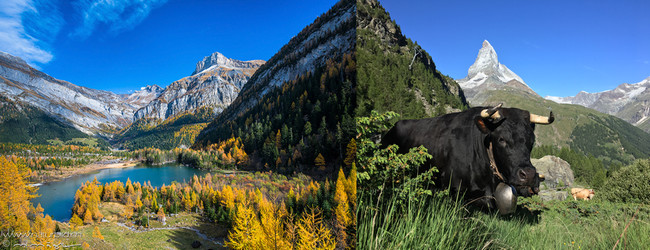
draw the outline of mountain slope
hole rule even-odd
[[[371,110],[384,111],[390,110],[399,113],[403,119],[429,117],[463,109],[467,107],[463,91],[455,81],[449,77],[441,74],[437,69],[430,55],[419,46],[403,35],[399,27],[380,4],[373,0],[358,1],[357,43],[359,82],[357,94],[358,107],[356,112],[358,116],[368,116]]]
[[[594,109],[620,118],[638,127],[647,132],[650,132],[650,76],[642,81],[634,84],[630,84],[624,83],[611,90],[595,93],[589,93],[582,91],[575,96],[565,97],[558,97],[548,96],[544,98],[560,103],[576,104]]]
[[[332,58],[337,57],[354,50],[354,41],[356,32],[354,28],[355,12],[356,8],[350,5],[347,0],[339,2],[326,13],[320,16],[295,36],[277,52],[274,56],[261,66],[243,87],[241,93],[232,104],[233,108],[228,108],[223,114],[226,120],[232,119],[246,110],[256,105],[265,94],[273,89],[302,75],[306,75],[325,65]]]
[[[110,137],[110,130],[123,127],[131,123],[135,111],[140,106],[127,102],[122,96],[106,91],[96,90],[83,87],[64,81],[58,80],[29,66],[21,59],[5,53],[0,53],[0,93],[10,100],[28,103],[32,106],[41,110],[63,122],[70,125],[87,134],[99,134]]]
[[[473,105],[490,106],[503,102],[505,107],[514,107],[527,110],[534,114],[547,115],[552,109],[556,118],[554,124],[535,127],[536,145],[550,145],[569,148],[587,155],[592,155],[608,163],[623,164],[631,163],[635,159],[650,157],[650,135],[618,118],[579,105],[561,104],[542,98],[534,92],[525,84],[516,79],[508,79],[506,75],[517,76],[514,72],[502,70],[475,70],[479,68],[500,69],[498,61],[494,51],[494,57],[486,56],[492,54],[493,48],[484,42],[475,64],[470,67],[468,77],[461,81],[461,86],[467,86],[473,95],[469,100]],[[477,67],[474,65],[485,64],[484,58],[491,58],[490,67]],[[480,75],[484,79],[488,79],[479,84],[472,84],[480,82],[476,76]]]
[[[206,148],[213,144],[238,136],[243,142],[245,151],[251,156],[251,163],[248,167],[258,169],[272,169],[284,173],[300,172],[311,174],[320,179],[331,176],[341,164],[346,145],[355,133],[355,125],[353,117],[354,93],[356,74],[356,63],[354,57],[355,36],[355,2],[351,0],[342,0],[296,35],[253,75],[243,88],[237,99],[201,132],[193,148]],[[323,165],[317,166],[315,159],[320,157],[322,161]]]
[[[483,43],[475,61],[468,70],[468,74],[465,78],[456,80],[462,88],[469,102],[473,105],[478,105],[484,102],[487,96],[481,94],[486,90],[491,90],[500,89],[506,91],[513,91],[526,93],[534,96],[538,96],[520,77],[498,61],[498,57],[496,51],[486,39]]]
[[[1,95],[0,96],[0,142],[26,143],[31,144],[48,144],[48,140],[57,139],[64,141],[70,140],[74,138],[88,138],[89,136],[71,126],[44,112],[28,104],[17,101],[13,101]]]
[[[218,52],[211,54],[197,63],[193,74],[172,83],[164,89],[160,89],[155,98],[135,113],[133,123],[120,132],[113,142],[125,148],[132,149],[138,149],[148,147],[155,147],[161,149],[172,149],[176,147],[188,147],[192,145],[196,136],[211,120],[225,108],[229,106],[236,97],[243,86],[264,61],[260,60],[242,61],[228,58]]]

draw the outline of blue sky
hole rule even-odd
[[[199,60],[217,51],[228,57],[241,60],[269,59],[296,34],[337,2],[333,0],[306,1],[294,0],[273,2],[269,1],[232,0],[29,0],[0,0],[0,50],[20,57],[44,72],[58,79],[65,80],[78,85],[121,93],[126,93],[146,85],[157,84],[164,87],[174,81],[191,74]]]
[[[551,1],[525,1],[515,0],[481,1],[379,0],[396,21],[405,35],[420,44],[432,57],[439,71],[456,79],[466,77],[469,66],[473,63],[484,40],[488,40],[496,50],[500,62],[517,74],[534,90],[542,96],[572,96],[583,90],[589,92],[598,92],[614,88],[621,83],[637,83],[650,76],[650,1],[595,1],[591,0]]]

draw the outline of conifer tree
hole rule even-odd
[[[92,237],[97,238],[103,240],[104,240],[104,238],[101,233],[98,227],[96,225],[94,228]]]
[[[83,225],[83,221],[76,215],[78,214],[73,213],[72,217],[69,222],[70,225],[73,231],[78,229],[79,227]]]
[[[253,210],[241,204],[238,204],[233,224],[233,227],[228,235],[228,242],[226,242],[226,246],[233,249],[262,249],[262,241],[261,237],[263,236],[262,230],[259,222]]]
[[[346,152],[346,156],[344,160],[344,164],[347,166],[349,166],[355,161],[356,157],[357,146],[356,142],[354,138],[352,138],[348,144],[347,147]]]
[[[319,153],[314,162],[314,163],[318,168],[320,170],[324,170],[326,165],[325,160],[322,154]]]
[[[4,232],[9,229],[19,232],[28,232],[30,228],[29,222],[27,215],[30,209],[29,199],[33,197],[32,193],[34,190],[27,187],[27,178],[31,172],[23,165],[17,165],[3,156],[0,156],[0,230]]]

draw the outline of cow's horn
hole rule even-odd
[[[554,120],[554,116],[552,110],[549,117],[541,116],[533,114],[530,114],[530,121],[531,123],[542,124],[551,124]]]
[[[484,118],[491,118],[497,120],[499,120],[501,117],[500,113],[498,112],[498,108],[500,108],[503,104],[504,103],[499,103],[499,104],[492,108],[482,110],[481,113],[481,117]]]

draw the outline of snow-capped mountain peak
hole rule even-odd
[[[486,40],[484,40],[474,63],[469,67],[467,76],[462,79],[456,80],[464,91],[465,95],[471,103],[479,104],[482,100],[474,100],[475,96],[487,90],[506,89],[518,89],[532,94],[537,95],[518,75],[499,62],[497,54],[492,45]]]
[[[163,120],[184,112],[190,112],[202,107],[208,107],[213,108],[213,112],[218,113],[231,104],[237,96],[244,84],[249,80],[251,76],[266,61],[260,60],[242,61],[225,57],[224,55],[218,52],[214,52],[210,56],[206,56],[196,64],[196,68],[193,74],[173,82],[164,89],[160,89],[153,98],[134,114],[134,120],[149,117]],[[152,96],[155,94],[151,94],[147,96]]]
[[[493,76],[502,82],[506,83],[512,80],[516,80],[527,86],[523,80],[516,74],[499,62],[497,54],[495,50],[487,40],[484,40],[481,48],[474,63],[469,68],[465,83],[466,85],[461,84],[461,87],[475,87],[484,83],[488,79],[484,76]]]
[[[621,84],[614,89],[595,93],[590,93],[583,91],[574,96],[562,97],[547,96],[545,98],[559,103],[576,104],[597,110],[604,113],[614,115],[629,122],[634,125],[639,126],[646,131],[650,131],[650,124],[642,125],[650,122],[650,77],[633,84],[625,83]]]
[[[215,52],[209,56],[204,57],[203,59],[196,64],[196,68],[192,75],[200,74],[201,73],[212,70],[219,67],[223,68],[236,69],[256,67],[260,62],[260,60],[246,61],[242,61],[234,59],[229,58],[225,56],[219,52]]]

